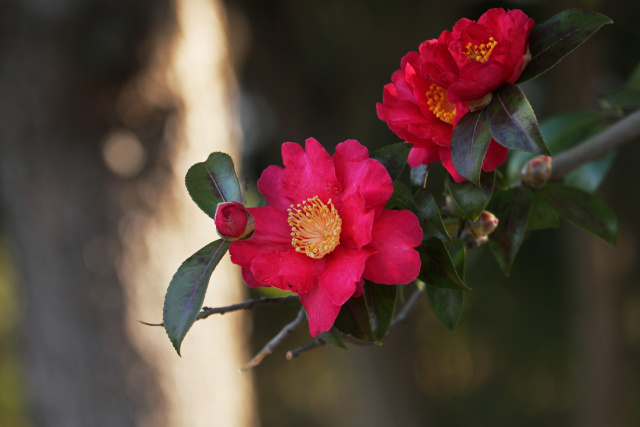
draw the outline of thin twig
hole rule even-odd
[[[600,133],[586,140],[582,143],[553,157],[552,160],[552,169],[551,180],[559,180],[575,169],[589,162],[604,156],[614,150],[625,144],[630,142],[640,136],[640,110],[638,110],[615,123]]]
[[[264,297],[256,299],[244,301],[244,302],[228,306],[215,308],[203,307],[201,311],[197,314],[196,320],[202,320],[214,314],[223,314],[235,311],[252,309],[252,308],[278,304],[284,304],[296,301],[299,301],[298,296],[294,295],[281,297]],[[140,323],[149,326],[164,326],[164,323],[150,323],[139,320]]]
[[[203,307],[201,312],[197,316],[196,320],[204,319],[213,314],[223,314],[234,311],[251,309],[264,306],[278,304],[282,304],[299,301],[297,294],[292,296],[280,297],[265,297],[257,299],[244,301],[244,302],[225,307],[213,308]]]
[[[256,366],[269,354],[290,334],[296,329],[297,329],[304,319],[305,310],[301,308],[298,313],[297,317],[290,323],[285,326],[274,338],[269,341],[261,351],[257,353],[249,363],[240,369],[241,371],[245,371]]]
[[[393,329],[407,321],[409,316],[420,299],[423,291],[417,288],[397,315],[394,318],[391,323],[387,334]],[[287,352],[286,357],[289,361],[294,358],[305,352],[326,344],[326,342],[319,338],[316,338],[301,346]],[[351,337],[347,335],[343,335],[343,339],[347,339],[355,344],[364,345],[369,345],[373,343],[361,340],[355,340]]]

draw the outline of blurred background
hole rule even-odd
[[[399,140],[377,117],[374,107],[402,56],[464,17],[476,19],[490,7],[520,8],[538,23],[565,9],[577,7],[599,11],[615,20],[547,74],[523,86],[539,119],[562,113],[598,110],[598,96],[618,89],[640,59],[640,32],[635,1],[586,1],[450,2],[359,0],[340,1],[250,0],[26,0],[0,3],[0,426],[354,426],[460,426],[509,425],[636,426],[640,422],[640,291],[637,245],[640,229],[637,218],[640,147],[636,143],[624,147],[598,194],[618,214],[619,232],[616,250],[569,225],[530,235],[506,279],[485,247],[469,253],[464,313],[454,334],[439,325],[423,299],[406,325],[393,331],[381,347],[353,347],[348,352],[327,345],[287,362],[285,352],[310,340],[304,326],[251,373],[236,371],[296,314],[297,307],[264,307],[247,314],[234,313],[196,323],[185,340],[181,358],[176,355],[162,329],[142,326],[136,320],[161,321],[163,293],[181,261],[216,237],[212,222],[190,201],[182,180],[189,166],[216,150],[230,152],[250,188],[266,166],[281,163],[279,144],[315,137],[331,152],[337,143],[353,137],[373,150]],[[227,258],[212,278],[205,305],[218,307],[262,294],[247,292]],[[430,186],[435,192],[444,177],[441,167],[430,170]]]

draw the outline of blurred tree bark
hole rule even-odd
[[[163,295],[173,273],[184,259],[216,237],[212,222],[189,200],[183,182],[188,165],[205,159],[210,150],[234,151],[237,134],[229,107],[234,82],[228,67],[223,13],[215,0],[96,0],[88,3],[75,0],[25,1],[0,5],[0,212],[20,274],[23,349],[21,363],[26,375],[30,416],[35,426],[194,426],[215,424],[241,426],[254,424],[251,376],[238,374],[236,369],[246,361],[241,315],[196,325],[184,343],[182,360],[176,355],[163,331],[139,325],[135,320],[160,321]],[[243,299],[237,279],[224,264],[214,273],[216,306]]]

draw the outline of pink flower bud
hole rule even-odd
[[[220,203],[217,208],[216,214],[214,219],[218,234],[223,238],[231,241],[249,238],[253,233],[255,226],[255,220],[253,216],[245,206],[237,202],[228,202],[226,203]]]
[[[537,156],[526,164],[523,168],[520,173],[521,178],[524,183],[534,188],[538,188],[544,185],[548,180],[551,174],[551,157],[547,156]]]
[[[497,217],[491,213],[487,211],[483,211],[477,220],[472,222],[470,221],[466,223],[465,230],[467,233],[476,237],[482,237],[487,236],[493,232],[497,227],[499,222]]]

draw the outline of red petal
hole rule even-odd
[[[371,234],[375,214],[375,210],[366,208],[364,199],[360,193],[352,193],[343,199],[343,204],[340,216],[342,220],[342,229],[340,237],[340,244],[359,249],[368,244],[372,238]]]
[[[507,157],[508,149],[499,144],[492,139],[482,164],[482,170],[489,172],[493,171],[498,167],[503,164]]]
[[[307,313],[309,324],[309,333],[313,338],[320,333],[330,330],[334,323],[339,313],[341,306],[333,304],[330,299],[322,288],[317,287],[312,290],[299,296],[301,302]]]
[[[283,143],[282,148],[282,153],[285,171],[282,181],[284,195],[295,204],[317,195],[325,204],[330,197],[337,208],[340,201],[338,195],[341,190],[340,185],[336,177],[332,158],[316,139],[310,138],[306,142],[304,151],[300,145],[293,143]]]
[[[255,228],[253,236],[249,240],[236,241],[232,242],[229,250],[232,262],[245,268],[250,268],[252,260],[261,255],[268,254],[273,252],[286,251],[293,248],[291,244],[291,228],[287,222],[287,213],[266,205],[266,207],[247,208],[255,218]]]
[[[382,209],[390,197],[393,191],[393,183],[387,171],[381,163],[376,160],[369,158],[368,150],[355,140],[348,140],[336,146],[336,151],[333,157],[336,175],[342,186],[344,197],[356,192],[362,194],[367,209]]]
[[[304,254],[297,252],[293,248],[284,252],[276,252],[259,256],[252,261],[251,266],[251,272],[255,279],[263,286],[272,286],[282,290],[291,291],[297,293],[305,293],[317,286],[318,280],[318,276],[324,271],[326,264],[325,258],[319,259],[313,259]]]
[[[409,211],[398,211],[385,209],[380,216],[376,218],[373,229],[372,242],[369,246],[378,252],[368,258],[363,276],[366,279],[376,283],[387,284],[406,284],[414,280],[419,273],[421,264],[418,252],[413,248],[421,244],[423,236],[423,232],[415,215]]]
[[[352,249],[342,246],[338,246],[333,252],[324,258],[328,258],[326,268],[322,274],[318,278],[319,287],[322,288],[333,304],[342,305],[353,295],[357,288],[356,284],[361,280],[367,258],[376,253],[371,249]]]
[[[265,169],[257,183],[259,192],[265,197],[268,205],[276,208],[282,211],[286,211],[290,206],[292,202],[284,196],[284,194],[282,182],[285,172],[284,168],[273,165]]]

